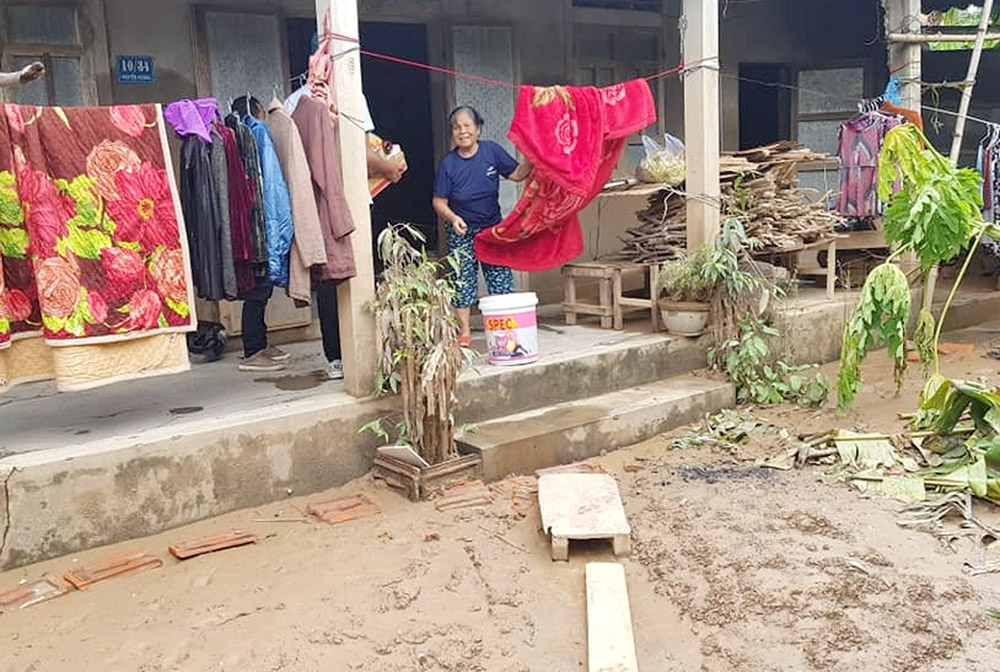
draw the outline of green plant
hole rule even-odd
[[[905,354],[906,328],[911,309],[911,296],[905,274],[894,264],[887,262],[876,267],[869,275],[862,289],[857,308],[845,327],[843,335],[838,386],[838,407],[842,410],[849,408],[861,387],[861,377],[860,366],[869,349],[878,345],[886,345],[894,364],[894,373],[898,390],[901,386],[906,364]]]
[[[659,291],[673,301],[684,302],[706,302],[710,300],[714,287],[714,283],[705,277],[704,268],[710,261],[713,251],[711,245],[703,245],[692,255],[682,254],[679,258],[664,262],[661,266],[659,272]]]
[[[996,236],[999,232],[982,224],[980,210],[982,205],[981,178],[971,169],[958,168],[934,149],[919,129],[909,123],[891,130],[885,137],[879,161],[878,187],[880,199],[891,202],[885,212],[886,239],[896,249],[886,263],[874,270],[866,281],[858,307],[845,329],[838,392],[838,404],[842,411],[850,406],[861,385],[860,366],[869,348],[879,342],[887,345],[894,364],[898,392],[905,367],[905,339],[910,310],[909,286],[905,276],[890,263],[904,253],[913,252],[925,274],[923,306],[918,316],[914,337],[926,377],[939,372],[938,347],[944,320],[983,235]],[[929,278],[934,267],[959,255],[963,250],[967,250],[966,258],[937,319],[930,313]]]
[[[743,269],[743,264],[751,263],[750,252],[761,247],[760,241],[747,235],[742,223],[737,218],[729,218],[723,224],[718,238],[707,261],[701,268],[702,276],[713,288],[711,304],[713,335],[716,345],[739,337],[741,320],[747,315],[754,313],[752,307],[758,292],[765,287],[766,281],[759,275]]]
[[[464,361],[463,351],[458,344],[459,327],[452,306],[455,291],[443,265],[429,258],[426,251],[417,249],[409,242],[408,237],[421,243],[425,240],[420,232],[408,225],[392,225],[379,236],[379,250],[384,263],[384,273],[371,306],[375,316],[378,334],[376,384],[376,393],[398,392],[402,399],[402,420],[397,424],[398,440],[413,445],[425,460],[434,465],[455,455],[453,413],[458,376]],[[387,439],[389,435],[380,422],[370,423],[363,428]],[[445,262],[454,270],[458,264],[451,256]]]
[[[799,367],[792,366],[777,358],[767,344],[765,337],[778,336],[778,331],[754,317],[746,316],[740,322],[740,336],[723,343],[709,355],[736,387],[737,399],[740,403],[775,404],[786,402],[818,407],[827,399],[830,389],[829,379],[820,371],[811,376],[804,376],[799,373],[812,367],[807,366]]]

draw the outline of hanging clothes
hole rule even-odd
[[[180,158],[180,196],[184,217],[187,224],[187,234],[192,256],[192,275],[199,298],[215,301],[224,300],[226,295],[222,261],[222,226],[218,190],[216,185],[209,145],[196,135],[188,135],[182,142]]]
[[[277,155],[289,189],[294,233],[289,264],[288,295],[300,305],[309,305],[311,298],[311,267],[325,265],[328,260],[308,161],[298,129],[280,102],[275,98],[267,105],[268,121]]]
[[[273,284],[282,287],[288,287],[288,260],[294,231],[292,221],[290,195],[274,146],[270,130],[266,123],[258,119],[248,116],[242,120],[249,128],[256,142],[260,161],[263,195],[268,263],[268,276]]]
[[[875,216],[881,213],[877,185],[878,159],[884,137],[889,130],[905,122],[903,116],[872,112],[859,115],[840,125],[838,157],[840,161],[841,189],[836,211],[847,217],[863,218]]]
[[[513,122],[508,136],[536,168],[517,205],[503,222],[478,234],[475,239],[475,253],[480,262],[525,271],[545,271],[567,263],[581,254],[584,246],[577,213],[589,204],[601,191],[615,168],[628,136],[656,122],[655,104],[648,83],[641,79],[600,89],[592,87],[521,87]]]
[[[225,299],[234,300],[238,297],[238,289],[233,251],[233,243],[229,199],[227,154],[220,134],[212,123],[211,128],[211,137],[213,141],[209,149],[210,153],[219,218],[220,251],[224,293]]]
[[[238,295],[241,296],[253,290],[255,283],[254,263],[255,259],[252,216],[254,204],[252,187],[240,154],[234,131],[217,120],[214,129],[219,133],[226,156],[229,215],[230,221],[231,245]]]
[[[23,231],[0,247],[4,272],[0,305],[11,330],[21,336],[0,352],[0,386],[54,377],[61,391],[86,389],[123,380],[173,373],[189,369],[184,332],[193,330],[195,323],[186,230],[175,207],[177,192],[169,162],[162,110],[157,105],[132,105],[98,108],[52,108],[7,104],[0,119],[0,195],[6,212],[20,211],[19,218],[4,218],[3,226]]]
[[[881,111],[888,114],[897,114],[905,118],[907,122],[916,125],[922,133],[924,129],[923,119],[921,115],[918,111],[898,106],[886,100],[881,104]]]
[[[313,270],[313,283],[350,278],[356,275],[353,247],[350,237],[356,226],[345,197],[341,161],[339,126],[330,114],[327,105],[311,97],[303,97],[299,102],[292,117],[301,137],[312,179],[327,259],[327,263]]]
[[[231,113],[225,117],[225,125],[234,131],[241,159],[249,179],[253,201],[251,212],[251,230],[254,253],[254,272],[256,277],[266,277],[268,269],[268,250],[267,246],[262,174],[259,154],[256,141],[252,132],[235,114]]]
[[[208,144],[212,144],[213,140],[211,130],[213,123],[219,116],[218,105],[216,98],[203,98],[201,99],[183,99],[168,104],[164,109],[164,119],[174,130],[177,135],[183,137],[195,135]]]

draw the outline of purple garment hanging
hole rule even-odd
[[[212,123],[220,118],[217,100],[213,98],[204,98],[202,99],[185,99],[173,102],[167,105],[163,112],[164,118],[179,136],[184,137],[195,135],[208,144],[212,144]]]
[[[841,124],[838,155],[841,172],[841,190],[836,211],[848,217],[865,218],[880,214],[877,185],[878,159],[884,137],[888,131],[906,122],[901,115],[874,112],[863,114]]]

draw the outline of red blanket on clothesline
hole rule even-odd
[[[577,214],[599,194],[615,168],[628,136],[656,123],[656,108],[648,83],[641,79],[600,89],[592,87],[522,87],[508,137],[536,168],[515,209],[499,224],[478,234],[475,240],[476,255],[481,262],[526,271],[545,271],[569,262],[581,254],[584,246]]]
[[[49,345],[76,345],[115,342],[143,336],[189,331],[193,327],[191,286],[186,238],[178,206],[160,108],[153,104],[95,108],[39,107],[9,104],[0,106],[0,347],[16,336],[43,335]]]

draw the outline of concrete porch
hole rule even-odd
[[[365,422],[392,414],[397,402],[392,398],[358,400],[346,394],[341,384],[324,380],[318,341],[284,345],[294,356],[288,371],[269,375],[239,373],[233,356],[213,364],[196,364],[188,374],[128,383],[73,395],[59,395],[47,383],[19,387],[0,399],[0,569],[6,569],[90,547],[137,537],[220,513],[328,489],[369,471],[377,438],[356,432]],[[592,456],[649,438],[734,403],[730,384],[687,374],[704,366],[708,342],[647,333],[643,321],[628,322],[624,332],[563,325],[560,311],[547,306],[540,315],[541,362],[525,367],[506,368],[478,365],[464,374],[460,383],[458,423],[465,426],[463,441],[482,453],[487,479]],[[779,324],[794,361],[829,361],[838,355],[841,330],[854,298],[848,292],[829,302],[806,290],[782,309]],[[948,328],[962,328],[987,320],[1000,313],[1000,293],[974,290],[962,294]]]

